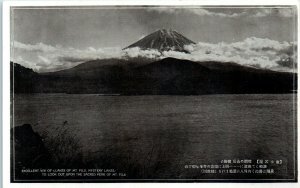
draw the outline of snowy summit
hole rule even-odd
[[[129,48],[138,47],[144,50],[149,49],[155,49],[161,52],[163,51],[167,51],[171,50],[184,52],[184,45],[194,44],[196,43],[192,41],[176,31],[171,29],[161,29],[150,34],[125,48],[125,49]]]

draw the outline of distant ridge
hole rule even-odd
[[[166,58],[151,63],[141,64],[137,62],[124,63],[124,61],[118,60],[111,60],[107,63],[103,62],[109,60],[100,60],[88,62],[76,67],[62,71],[39,74],[34,72],[19,65],[11,63],[11,70],[14,77],[13,81],[14,93],[75,93],[113,95],[117,94],[124,95],[190,95],[213,94],[249,94],[253,93],[257,94],[266,93],[293,93],[297,88],[297,74],[271,71],[246,67],[234,63],[210,62],[196,62],[172,58]]]
[[[185,52],[184,47],[184,45],[194,44],[196,43],[187,38],[178,32],[174,30],[170,29],[162,29],[154,32],[150,34],[138,41],[132,44],[125,48],[124,49],[132,48],[134,47],[138,47],[144,50],[149,49],[155,49],[161,52],[163,51],[167,51],[171,50]]]

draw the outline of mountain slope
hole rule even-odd
[[[37,80],[39,76],[38,73],[34,72],[32,69],[26,68],[16,63],[10,62],[11,76],[10,74],[11,80],[11,91],[13,91],[16,93],[31,93],[36,92],[35,88],[36,84],[36,80]]]
[[[228,64],[227,68],[224,68],[224,63],[216,62],[194,62],[187,60],[183,60],[172,58],[167,58],[162,60],[135,68],[135,72],[127,81],[132,85],[126,85],[122,91],[131,94],[178,94],[187,95],[210,94],[250,93],[290,93],[296,87],[295,84],[296,74],[270,71],[241,66],[233,63]]]
[[[59,92],[68,93],[92,93],[109,94],[138,95],[171,95],[169,94],[184,95],[215,94],[252,93],[290,93],[297,88],[296,82],[297,74],[277,72],[246,67],[231,63],[226,64],[218,62],[196,62],[171,58],[166,58],[155,62],[141,65],[137,62],[125,63],[119,63],[108,65],[103,65],[101,61],[88,62],[68,70],[44,74],[39,74],[35,73],[32,77],[31,73],[21,76],[24,78],[18,81],[18,86],[22,87],[22,82],[28,83],[28,80],[32,79],[33,83],[30,90],[15,89],[15,92],[42,92],[55,93]],[[18,78],[19,71],[14,73]]]
[[[135,43],[132,44],[125,48],[125,49],[129,48],[138,47],[144,50],[147,49],[155,49],[161,52],[164,51],[172,50],[177,51],[185,51],[184,49],[184,45],[195,44],[195,42],[194,42],[177,32],[177,31],[169,29],[162,29],[148,35]]]

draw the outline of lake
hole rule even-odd
[[[64,165],[69,162],[79,160],[75,157],[80,155],[81,162],[90,168],[112,168],[127,174],[125,178],[138,179],[146,178],[159,179],[212,179],[217,178],[234,179],[245,178],[268,179],[294,179],[294,168],[295,128],[296,124],[294,94],[275,94],[210,95],[190,96],[110,96],[71,94],[15,94],[14,99],[14,127],[27,123],[32,125],[34,130],[45,138],[45,142],[50,151],[56,155],[56,160],[61,161]],[[222,164],[221,160],[238,160],[251,159],[253,163],[260,159],[271,161],[281,160],[282,164],[269,164],[276,171],[272,174],[249,174],[245,175],[227,174],[214,174],[204,173],[198,168],[186,168],[186,165],[201,165]],[[73,144],[77,147],[66,148]],[[57,145],[64,147],[59,149]]]

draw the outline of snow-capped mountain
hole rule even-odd
[[[152,33],[138,41],[132,44],[125,48],[125,49],[129,48],[138,47],[144,50],[149,49],[155,49],[161,52],[164,51],[174,50],[175,51],[185,51],[184,49],[184,45],[194,44],[196,43],[192,41],[176,31],[171,29],[162,29]]]

